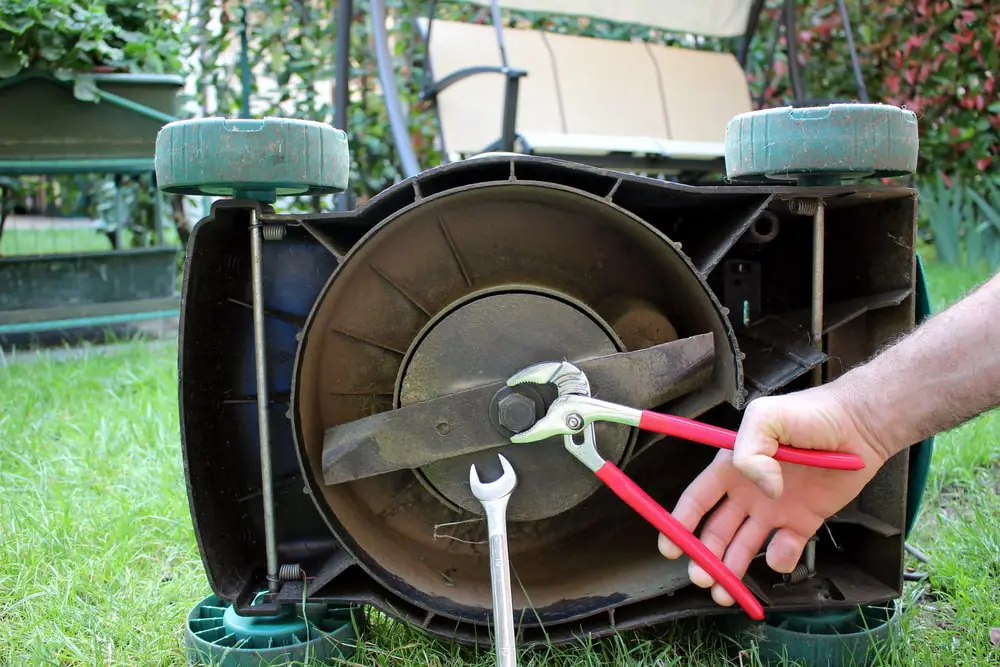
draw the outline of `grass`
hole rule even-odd
[[[95,350],[65,358],[49,353],[0,367],[0,664],[119,665],[183,665],[181,643],[185,615],[208,591],[188,513],[177,431],[175,347],[134,342],[102,355]],[[988,629],[1000,625],[1000,610],[996,602],[1000,547],[1000,418],[992,412],[938,438],[933,471],[918,527],[910,540],[930,556],[929,564],[912,563],[930,574],[929,582],[908,585],[902,619],[903,642],[882,665],[996,665],[1000,652],[989,643]],[[525,652],[520,664],[563,666],[660,666],[741,664],[725,660],[722,640],[695,621],[667,627],[661,635],[626,635],[585,646]],[[493,665],[492,654],[458,649],[374,614],[371,629],[353,663],[360,665],[436,666]],[[936,309],[953,300],[986,275],[943,268],[931,259],[928,263]],[[741,661],[748,666],[757,663],[750,654]]]
[[[91,228],[67,229],[27,229],[9,228],[4,230],[0,242],[0,256],[34,255],[41,254],[58,254],[76,252],[84,252],[107,251],[112,249],[111,242],[107,236]]]
[[[81,225],[75,228],[49,228],[42,226],[32,228],[16,227],[6,227],[0,237],[0,257],[53,254],[104,252],[113,250],[111,239],[103,232],[86,225]],[[168,225],[164,231],[164,245],[179,245],[179,238],[175,228]],[[127,229],[123,233],[123,248],[133,248],[134,233]]]

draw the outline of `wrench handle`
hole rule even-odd
[[[489,546],[491,566],[491,578],[496,658],[497,667],[516,667],[517,663],[510,570],[506,526],[506,498],[501,508],[484,502],[489,534]]]
[[[741,580],[712,552],[682,524],[661,506],[622,471],[611,462],[605,462],[596,472],[597,477],[634,510],[678,546],[722,586],[753,620],[763,620],[764,615],[763,607]]]

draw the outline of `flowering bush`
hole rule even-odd
[[[1000,46],[1000,8],[997,3],[983,0],[885,0],[875,3],[846,2],[861,67],[871,101],[901,105],[918,114],[921,145],[919,169],[922,174],[961,175],[968,184],[977,183],[982,175],[994,173],[1000,161]],[[844,26],[835,0],[813,0],[798,4],[799,59],[808,96],[858,100]],[[763,38],[754,49],[758,81],[754,81],[768,106],[787,103],[792,97],[786,62],[780,60],[769,74],[763,66]],[[761,35],[769,34],[779,16],[780,7],[768,7],[761,23]]]

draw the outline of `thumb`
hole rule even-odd
[[[783,481],[780,464],[773,457],[779,445],[776,435],[780,430],[778,411],[773,410],[767,397],[753,400],[747,407],[734,445],[733,456],[733,465],[771,499],[777,499],[783,492]]]

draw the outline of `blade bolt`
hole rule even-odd
[[[528,429],[535,424],[537,419],[536,406],[533,400],[527,396],[517,393],[512,393],[500,399],[497,405],[498,409],[498,420],[500,424],[511,431],[518,433]]]
[[[579,415],[574,413],[567,416],[566,420],[566,424],[568,428],[573,429],[580,429],[583,425],[583,418]]]

